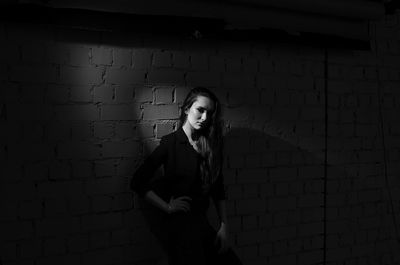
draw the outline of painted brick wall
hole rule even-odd
[[[292,44],[252,43],[177,39],[151,35],[129,36],[115,33],[12,24],[0,24],[0,155],[1,167],[0,254],[2,264],[165,264],[165,256],[148,229],[139,208],[138,199],[129,189],[129,179],[137,165],[153,150],[161,137],[176,128],[180,105],[190,87],[198,85],[206,86],[215,91],[222,103],[226,123],[225,178],[228,191],[228,210],[234,248],[246,265],[257,264],[323,264],[325,258],[328,265],[357,264],[399,264],[398,243],[399,216],[400,78],[399,17],[398,13],[372,25],[373,51],[328,50],[326,63],[324,50]],[[210,217],[215,225],[215,210],[210,208]],[[325,143],[327,139],[327,168],[325,172]]]

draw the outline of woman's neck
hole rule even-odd
[[[186,121],[182,127],[182,128],[188,138],[190,142],[194,142],[198,140],[199,136],[199,134],[193,127],[189,126],[191,125],[187,122]]]

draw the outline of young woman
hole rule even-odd
[[[228,227],[222,171],[222,128],[220,104],[216,96],[206,88],[196,87],[189,92],[181,108],[180,122],[178,130],[161,138],[160,144],[136,171],[131,182],[131,188],[151,204],[152,217],[148,220],[152,231],[160,241],[167,253],[170,265],[177,265],[242,264],[229,246],[228,239]],[[207,212],[210,196],[216,205],[220,223],[217,233],[207,221]],[[154,172],[163,165],[164,174],[160,177],[154,178]]]

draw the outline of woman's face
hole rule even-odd
[[[198,130],[203,129],[208,126],[209,123],[214,110],[214,103],[210,98],[203,96],[197,96],[196,100],[194,102],[189,109],[188,109],[184,112],[188,115],[187,116],[185,123],[186,125],[190,125],[193,129]]]

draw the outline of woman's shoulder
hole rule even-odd
[[[179,140],[180,136],[180,129],[177,130],[172,132],[171,132],[161,137],[161,142],[169,143],[170,142],[174,141],[178,138]]]

